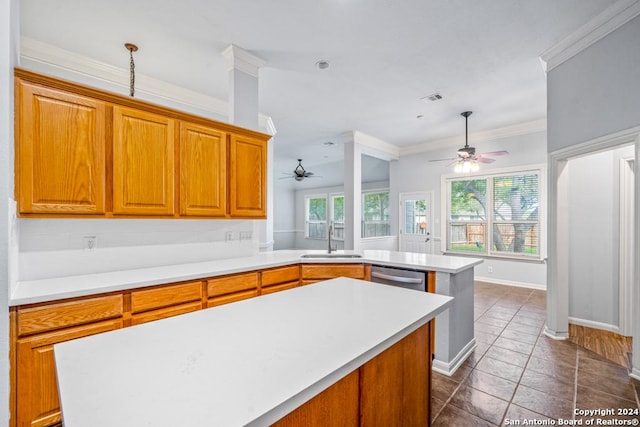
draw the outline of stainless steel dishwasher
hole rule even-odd
[[[405,269],[389,267],[385,267],[373,265],[371,268],[371,281],[405,288],[426,292],[426,273],[422,271],[407,270]]]

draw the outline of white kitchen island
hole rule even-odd
[[[451,297],[379,285],[353,279],[339,278],[265,296],[62,343],[54,347],[64,423],[65,427],[136,426],[255,426],[270,425],[348,375],[415,333],[452,303]],[[429,357],[417,359],[425,367],[429,366]],[[391,394],[384,399],[402,398]]]

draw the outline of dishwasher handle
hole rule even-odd
[[[397,276],[389,275],[381,273],[376,271],[372,271],[370,276],[377,278],[396,282],[400,283],[413,284],[422,284],[424,279],[417,278],[413,278]]]

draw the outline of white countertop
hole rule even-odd
[[[449,306],[452,297],[421,292],[345,278],[339,278],[273,294],[54,345],[62,410],[66,427],[159,426],[256,426],[269,425],[412,332]]]
[[[361,253],[362,258],[300,258],[306,254],[317,254],[325,251],[281,250],[261,253],[256,256],[226,259],[213,261],[101,273],[24,281],[18,281],[9,300],[9,306],[14,306],[137,288],[147,286],[198,279],[299,263],[366,263],[411,269],[451,273],[458,273],[481,263],[482,259],[463,257],[410,253],[379,250],[366,250]],[[353,254],[353,251],[337,251],[341,253]]]

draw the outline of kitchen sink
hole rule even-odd
[[[320,253],[318,254],[307,254],[301,255],[301,258],[362,258],[362,255],[358,254],[353,254],[331,253]]]

